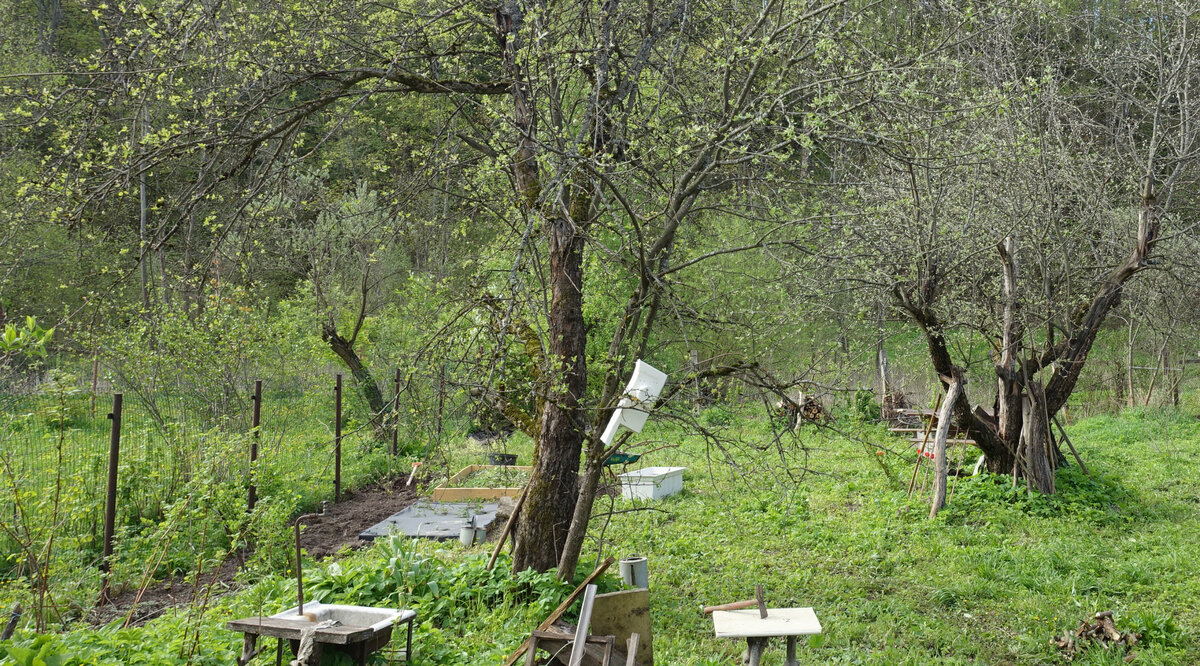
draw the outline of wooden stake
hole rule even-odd
[[[941,410],[938,415],[938,426],[934,444],[934,450],[935,454],[930,518],[935,517],[939,510],[945,504],[947,491],[947,441],[949,433],[951,413],[962,390],[963,377],[956,371],[950,382],[945,399],[941,406]]]
[[[1077,452],[1071,441],[1065,432],[1065,429],[1059,421],[1056,414],[1052,419],[1055,425],[1057,425],[1061,435],[1068,446],[1073,456],[1079,464],[1083,472],[1090,478],[1091,475],[1088,469]]]
[[[918,456],[910,482],[908,490],[908,497],[911,498],[920,466],[924,457],[924,453],[933,424],[935,418],[931,415],[926,425],[921,446],[918,452]],[[942,396],[939,394],[935,403],[934,412],[936,413],[941,404]]]

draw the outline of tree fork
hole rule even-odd
[[[371,420],[378,436],[386,440],[390,434],[384,415],[391,411],[391,405],[385,401],[383,395],[368,368],[364,365],[349,341],[338,333],[335,324],[326,321],[322,326],[322,338],[349,369],[372,413]]]

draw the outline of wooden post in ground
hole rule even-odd
[[[934,481],[930,517],[935,517],[940,509],[945,504],[947,492],[947,440],[949,433],[951,414],[955,403],[961,392],[963,380],[962,376],[957,373],[950,379],[946,397],[938,414],[938,426],[934,444]]]
[[[398,367],[395,372],[394,383],[393,419],[392,436],[392,457],[398,456],[399,407],[401,385],[401,371]]]

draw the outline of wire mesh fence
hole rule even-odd
[[[270,500],[277,494],[290,507],[310,506],[334,497],[336,425],[333,373],[308,383],[264,381],[259,429],[252,428],[253,384],[231,390],[219,402],[176,391],[124,391],[121,411],[115,507],[118,538],[163,521],[172,504],[202,486],[245,498],[245,510],[249,510],[249,488],[253,482],[259,498]],[[92,394],[90,385],[73,380],[60,382],[52,377],[34,390],[0,393],[0,553],[13,554],[0,563],[0,571],[37,571],[36,544],[44,544],[51,535],[86,555],[90,566],[101,564],[112,423],[113,393]],[[349,487],[361,485],[400,468],[392,453],[392,437],[382,437],[372,412],[348,389],[342,415],[342,480]],[[251,465],[251,446],[257,449],[257,460]]]

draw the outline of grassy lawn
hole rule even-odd
[[[684,493],[657,506],[668,511],[621,515],[606,532],[615,552],[650,557],[656,658],[667,664],[728,664],[741,646],[711,637],[711,622],[698,613],[698,606],[751,597],[754,583],[762,582],[773,605],[814,606],[826,631],[801,651],[803,663],[925,664],[940,663],[1038,664],[1059,659],[1049,640],[1103,609],[1116,611],[1118,627],[1146,633],[1135,663],[1200,663],[1194,636],[1200,621],[1200,524],[1197,503],[1200,492],[1200,421],[1153,412],[1137,412],[1118,417],[1095,417],[1069,429],[1095,480],[1072,468],[1060,471],[1058,497],[1034,498],[1010,490],[1011,482],[982,476],[958,482],[952,504],[936,520],[928,520],[928,504],[907,498],[901,481],[891,483],[863,446],[813,433],[803,436],[812,453],[810,468],[830,475],[810,474],[799,483],[767,477],[746,481],[693,464],[697,452],[685,446],[655,459],[654,464],[691,464]],[[1076,659],[1077,663],[1121,663],[1121,656],[1096,650]],[[890,455],[896,477],[907,482],[909,467]],[[886,443],[887,434],[867,431],[864,437]],[[765,663],[782,664],[781,650]]]
[[[898,451],[897,442],[880,427],[856,427],[858,441],[808,428],[801,436],[811,472],[799,477],[765,471],[777,452],[740,452],[743,476],[714,457],[700,438],[679,437],[671,426],[653,423],[641,436],[648,448],[677,443],[646,456],[640,465],[688,465],[683,493],[658,503],[612,500],[616,514],[604,530],[605,554],[649,557],[656,664],[683,665],[736,664],[742,645],[712,637],[712,624],[698,607],[751,597],[755,583],[764,583],[771,606],[814,606],[826,633],[802,643],[800,661],[813,664],[1036,664],[1064,662],[1049,641],[1101,610],[1115,611],[1118,628],[1146,634],[1134,650],[1137,664],[1200,663],[1196,638],[1200,620],[1199,422],[1190,416],[1137,410],[1120,417],[1099,416],[1072,425],[1068,431],[1094,475],[1090,479],[1073,467],[1059,471],[1059,494],[1046,499],[1011,490],[1011,479],[982,476],[958,481],[951,505],[934,521],[924,500],[907,498],[904,486],[912,468],[899,456],[875,454],[881,444]],[[496,664],[567,591],[549,578],[483,573],[484,548],[393,540],[336,562],[311,567],[309,598],[417,608],[423,618],[416,635],[418,664]],[[220,626],[229,616],[279,608],[292,596],[285,570],[236,595],[214,601],[203,615],[187,608],[142,628],[89,630],[54,638],[49,646],[89,663],[173,663],[172,655],[192,653],[194,663],[227,663],[240,642]],[[1076,657],[1074,664],[1120,664],[1126,653],[1095,648]],[[728,425],[748,443],[765,439],[766,426],[749,418]],[[464,446],[454,464],[480,462],[481,452]],[[527,462],[529,442],[515,439],[506,447]],[[769,649],[764,664],[782,664],[782,645]],[[609,499],[599,499],[597,513],[609,512]],[[594,542],[581,567],[593,566]]]

